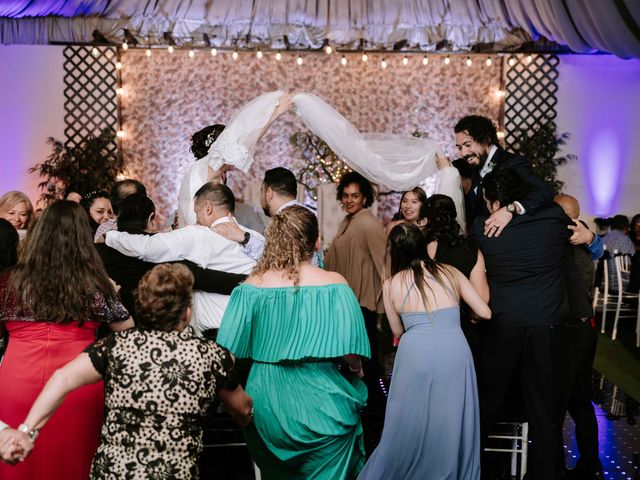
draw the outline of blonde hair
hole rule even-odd
[[[266,240],[262,256],[251,273],[260,276],[269,271],[284,271],[290,279],[294,279],[294,285],[298,285],[300,264],[310,259],[314,253],[316,241],[319,235],[318,224],[315,215],[306,208],[298,205],[294,205],[286,208],[272,217],[265,231]]]
[[[0,199],[0,218],[8,212],[18,204],[21,203],[25,203],[27,207],[28,212],[28,216],[27,221],[25,225],[25,229],[28,228],[33,218],[34,209],[32,204],[28,196],[22,192],[18,191],[10,191],[3,195]]]

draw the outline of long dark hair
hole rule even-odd
[[[438,242],[448,246],[462,246],[469,249],[471,242],[461,235],[461,228],[457,221],[457,211],[454,202],[450,197],[440,194],[435,194],[428,198],[425,206],[427,222],[424,231],[427,243],[438,240]]]
[[[399,204],[398,211],[392,219],[392,221],[403,220],[404,218],[401,210],[402,206],[402,202],[407,193],[411,192],[417,197],[421,204],[419,211],[419,215],[418,220],[426,218],[426,208],[427,196],[424,190],[420,187],[417,186],[412,189],[408,191],[403,192]]]
[[[427,245],[424,235],[416,225],[409,223],[402,223],[392,228],[387,241],[388,252],[391,258],[391,274],[395,275],[404,271],[410,271],[413,275],[413,280],[426,308],[428,304],[425,288],[432,289],[424,279],[425,271],[429,274],[444,288],[448,288],[444,279],[448,279],[450,284],[454,284],[454,280],[446,269],[428,256]]]
[[[9,221],[0,218],[0,271],[1,271],[16,264],[17,260],[17,251],[19,240],[19,236],[17,231]]]
[[[109,302],[115,298],[115,293],[93,242],[86,214],[78,204],[72,201],[60,200],[47,207],[33,229],[26,238],[24,251],[11,276],[10,283],[12,291],[15,293],[19,311],[23,312],[28,307],[33,313],[36,320],[56,323],[81,322],[85,318],[97,292],[103,294]]]
[[[192,135],[191,140],[192,144],[190,150],[194,155],[196,159],[204,158],[208,153],[211,146],[216,140],[225,128],[225,126],[221,124],[215,124],[206,127],[198,131]]]

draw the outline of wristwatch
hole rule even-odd
[[[506,210],[510,213],[512,214],[516,214],[517,212],[517,206],[513,203],[511,203],[506,206]]]
[[[35,442],[39,434],[39,430],[32,429],[27,425],[23,423],[19,425],[18,430],[28,435],[33,443],[34,442]]]
[[[243,240],[240,242],[239,242],[242,247],[243,245],[243,247],[247,245],[250,239],[250,233],[245,231]]]

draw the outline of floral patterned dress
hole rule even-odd
[[[212,342],[196,336],[192,328],[188,327],[181,332],[168,332],[138,328],[116,333],[93,344],[86,349],[95,369],[104,377],[105,393],[105,420],[101,433],[101,442],[91,468],[90,479],[197,479],[199,474],[197,461],[202,450],[202,426],[204,418],[214,398],[216,390],[228,380],[233,363],[229,352]]]

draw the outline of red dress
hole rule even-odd
[[[8,346],[0,367],[0,419],[14,428],[24,421],[33,403],[53,373],[73,359],[95,340],[97,329],[101,322],[121,321],[129,318],[126,310],[118,302],[107,302],[102,295],[97,295],[84,323],[55,324],[35,321],[32,315],[17,316],[13,295],[6,295],[8,276],[3,274],[0,278],[0,321],[6,328],[9,334]],[[24,462],[12,467],[0,462],[0,480],[84,480],[88,478],[92,458],[99,444],[99,435],[103,417],[103,383],[99,382],[79,388],[69,395],[42,429],[31,454]]]

